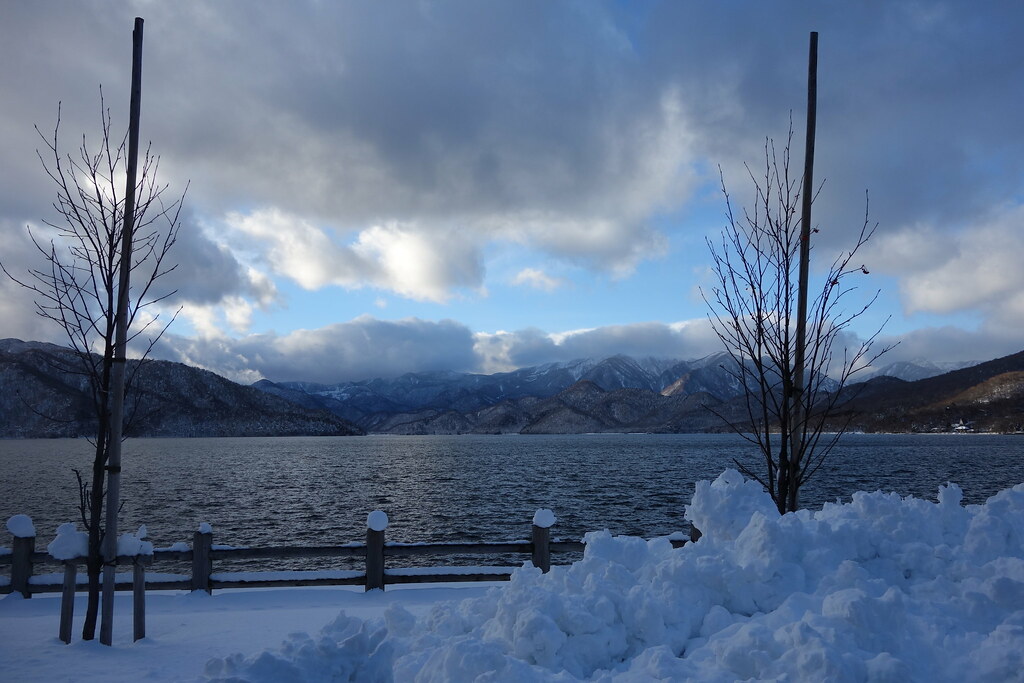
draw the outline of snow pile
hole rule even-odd
[[[203,522],[199,524],[197,531],[201,534],[212,534],[213,530],[211,525],[207,522]]]
[[[148,535],[148,533],[145,525],[141,525],[136,533],[125,533],[119,536],[117,547],[117,555],[122,556],[152,555],[154,551],[153,543],[145,540]]]
[[[387,529],[389,522],[388,516],[384,511],[378,510],[374,510],[367,515],[367,527],[374,531],[381,532]]]
[[[389,608],[382,619],[363,621],[343,615],[316,636],[294,634],[281,648],[246,658],[237,656],[209,661],[206,676],[219,681],[236,677],[252,681],[376,680],[431,681],[468,680],[730,681],[743,679],[861,681],[952,680],[993,681],[1024,679],[1024,484],[1000,493],[981,506],[962,507],[959,487],[941,487],[937,503],[878,492],[855,494],[851,503],[826,505],[821,511],[779,515],[765,492],[730,470],[712,483],[699,484],[686,516],[706,534],[699,542],[674,550],[666,539],[645,540],[599,532],[588,534],[585,558],[570,567],[555,567],[546,575],[528,565],[516,571],[508,585],[462,603],[439,603],[427,617],[417,619],[397,605]]]
[[[534,526],[542,528],[549,528],[555,524],[557,520],[555,515],[552,510],[544,508],[536,510],[532,523]]]
[[[47,547],[47,553],[57,560],[69,560],[80,557],[86,557],[88,553],[88,533],[77,531],[77,526],[71,522],[58,525],[55,538]]]
[[[36,533],[33,522],[29,516],[22,514],[16,514],[9,518],[6,523],[6,528],[12,536],[22,538],[28,538],[35,537]]]

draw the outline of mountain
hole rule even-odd
[[[910,361],[898,361],[876,368],[872,368],[859,373],[854,378],[854,382],[862,382],[879,377],[891,377],[908,381],[920,380],[977,365],[980,361],[942,362],[934,362],[921,359]]]
[[[400,434],[475,433],[695,432],[728,430],[719,415],[739,425],[746,417],[744,392],[734,377],[735,364],[726,353],[690,361],[643,359],[616,356],[598,361],[587,359],[549,364],[491,375],[455,373],[411,373],[392,380],[377,379],[329,386],[292,383],[257,383],[265,390],[316,405],[351,419],[367,431]],[[980,430],[1014,431],[1024,419],[1018,403],[1016,370],[1024,372],[1024,365],[1014,356],[986,363],[953,364],[949,367],[968,366],[940,375],[943,365],[921,362],[892,364],[876,370],[872,378],[846,388],[848,404],[831,426],[840,429],[848,418],[852,428],[865,431],[948,431],[962,421]],[[925,378],[909,382],[900,375]]]
[[[332,385],[264,380],[246,388],[208,372],[171,362],[148,361],[141,370],[132,434],[147,436],[198,436],[381,433],[406,434],[465,433],[702,432],[728,430],[719,415],[739,424],[745,417],[745,393],[734,378],[735,364],[722,352],[702,359],[685,361],[619,356],[548,364],[490,375],[450,372],[409,373],[393,379],[376,379]],[[866,381],[846,387],[845,404],[830,427],[872,431],[949,431],[955,427],[985,431],[1019,431],[1024,421],[1024,352],[936,375],[942,365],[918,362],[884,366]],[[82,377],[67,371],[75,356],[60,346],[0,339],[0,437],[85,436],[94,431],[88,388]],[[923,373],[929,376],[911,382],[898,376],[914,377]]]
[[[134,391],[126,399],[126,413],[135,415],[125,432],[129,436],[260,436],[283,435],[349,435],[362,433],[361,429],[332,413],[319,409],[312,409],[252,387],[242,386],[207,371],[165,361],[146,361],[140,369],[137,361],[129,361],[128,373],[138,370]],[[5,339],[0,341],[0,438],[73,437],[96,435],[96,421],[87,379],[76,372],[78,360],[73,352],[56,345]]]
[[[376,379],[328,385],[308,383],[259,381],[253,387],[306,405],[318,407],[350,420],[370,431],[388,431],[396,416],[421,413],[435,415],[449,410],[464,414],[474,413],[507,401],[530,398],[549,398],[581,381],[588,381],[606,392],[621,389],[642,389],[658,393],[670,391],[690,394],[703,391],[722,399],[738,395],[738,386],[718,366],[729,361],[727,354],[723,353],[692,361],[683,361],[648,358],[638,359],[620,355],[599,360],[583,359],[562,363],[551,363],[490,375],[449,372],[408,373],[393,379]]]
[[[912,382],[886,377],[871,379],[843,408],[840,419],[849,419],[851,428],[867,431],[912,431],[916,432],[951,431],[959,424],[962,428],[979,431],[1020,432],[1024,426],[1024,351],[1015,354]]]

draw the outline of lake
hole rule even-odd
[[[133,439],[124,445],[121,527],[132,530],[144,523],[157,547],[188,540],[200,521],[213,524],[215,543],[238,545],[329,544],[363,540],[367,512],[382,508],[390,516],[389,540],[406,542],[528,539],[534,510],[551,507],[559,518],[552,536],[573,540],[595,529],[648,537],[686,530],[682,513],[698,479],[714,478],[736,458],[754,464],[755,451],[736,435],[636,435],[602,434],[535,436],[395,436],[279,438]],[[860,490],[894,491],[934,500],[938,486],[950,480],[963,486],[966,503],[978,503],[1002,489],[1024,481],[1024,435],[880,435],[848,434],[801,494],[805,505],[812,508]],[[52,538],[57,524],[79,520],[74,468],[90,473],[90,445],[84,440],[0,440],[0,462],[6,475],[0,483],[0,518],[23,512],[34,518],[42,547]]]

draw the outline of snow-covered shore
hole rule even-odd
[[[547,575],[527,565],[508,584],[396,589],[365,594],[340,588],[227,591],[211,596],[150,594],[147,639],[130,645],[130,609],[125,595],[113,651],[92,643],[61,644],[56,638],[58,599],[9,596],[0,601],[0,678],[7,680],[204,680],[297,681],[342,680],[461,681],[472,680],[731,681],[735,680],[926,681],[1024,681],[1024,484],[1002,492],[981,505],[963,507],[957,486],[941,487],[937,503],[882,493],[857,493],[851,502],[780,517],[759,486],[728,470],[713,482],[700,482],[686,514],[705,534],[699,542],[674,550],[668,542],[590,533],[585,558],[570,567],[555,567]]]

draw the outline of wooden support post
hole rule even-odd
[[[547,573],[550,569],[550,528],[532,525],[532,543],[533,547],[532,556],[532,561],[535,566],[541,569],[542,572]]]
[[[193,591],[198,590],[205,590],[209,595],[212,591],[211,577],[212,571],[212,531],[195,531],[193,543],[192,578],[191,587]]]
[[[146,636],[145,618],[145,559],[141,556],[136,556],[133,565],[133,640],[138,641]]]
[[[12,549],[11,584],[12,592],[19,592],[25,598],[31,598],[30,585],[30,579],[33,573],[32,555],[35,551],[36,538],[32,536],[21,537],[14,535]]]
[[[384,570],[385,562],[384,555],[385,531],[368,528],[366,540],[366,580],[365,591],[379,589],[384,590],[385,586],[384,579]]]
[[[71,640],[74,606],[77,576],[77,567],[74,560],[64,561],[64,575],[63,579],[59,631],[59,639],[66,644],[70,644]]]

